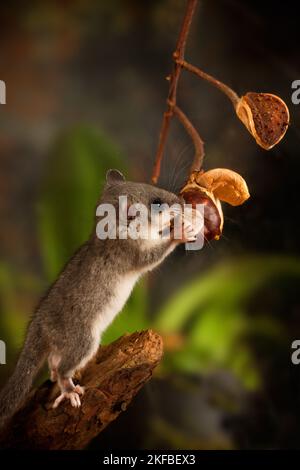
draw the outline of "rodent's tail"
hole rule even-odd
[[[33,322],[29,327],[26,339],[15,369],[12,375],[0,393],[0,429],[6,426],[11,418],[23,403],[32,385],[33,380],[44,362],[48,353],[48,346],[42,335],[37,329]]]

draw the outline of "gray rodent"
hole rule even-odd
[[[62,394],[54,402],[54,408],[64,399],[69,399],[72,406],[79,407],[81,403],[80,398],[84,391],[79,385],[75,386],[72,380],[74,373],[85,365],[97,351],[102,333],[121,310],[130,294],[134,285],[141,275],[157,266],[179,243],[195,240],[195,233],[188,225],[179,241],[171,237],[151,243],[143,240],[121,239],[99,239],[94,230],[88,241],[81,246],[66,265],[57,279],[40,302],[28,327],[26,338],[14,372],[2,390],[0,396],[0,427],[4,427],[22,404],[32,385],[33,380],[47,358],[52,380],[57,380]],[[130,203],[142,203],[148,207],[157,200],[170,206],[175,203],[182,205],[180,198],[172,193],[147,184],[127,182],[118,170],[109,170],[100,203],[110,203],[117,207],[120,194],[128,196]]]

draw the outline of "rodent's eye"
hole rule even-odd
[[[159,210],[163,203],[161,199],[160,198],[156,198],[152,200],[151,205],[153,208]]]

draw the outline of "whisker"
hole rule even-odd
[[[176,173],[177,166],[180,160],[181,156],[181,151],[177,156],[175,161],[175,165],[174,163],[172,171],[169,175],[168,184],[169,189],[171,186],[172,188],[172,181]],[[172,153],[174,153],[173,150],[174,147],[172,145]]]
[[[184,156],[189,150],[192,146],[192,144],[188,142],[182,149],[179,153],[177,158],[176,159],[176,163],[172,172],[172,179],[170,179],[169,187],[171,192],[176,192],[177,188],[176,188],[178,181],[182,174],[187,169],[190,164],[190,162],[185,162],[184,164]]]
[[[180,163],[181,165],[183,155],[186,153],[188,146],[185,146],[179,153],[177,158],[176,159],[176,163],[173,169],[172,174],[172,178],[171,178],[169,183],[170,189],[173,193],[174,192],[176,187],[176,183],[178,179],[178,175],[182,170],[182,168],[180,168]]]

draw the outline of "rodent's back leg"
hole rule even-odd
[[[74,345],[74,349],[62,352],[61,355],[61,359],[56,370],[57,374],[57,380],[62,394],[56,399],[52,407],[55,408],[65,399],[69,399],[73,407],[81,407],[80,395],[84,395],[84,389],[79,385],[74,385],[72,378],[77,370],[81,369],[93,356],[97,350],[99,341],[96,341],[91,338],[87,338],[79,344]]]
[[[61,357],[58,353],[52,352],[51,352],[48,357],[48,365],[50,373],[50,379],[52,382],[56,382],[57,380],[57,369],[61,359]]]

